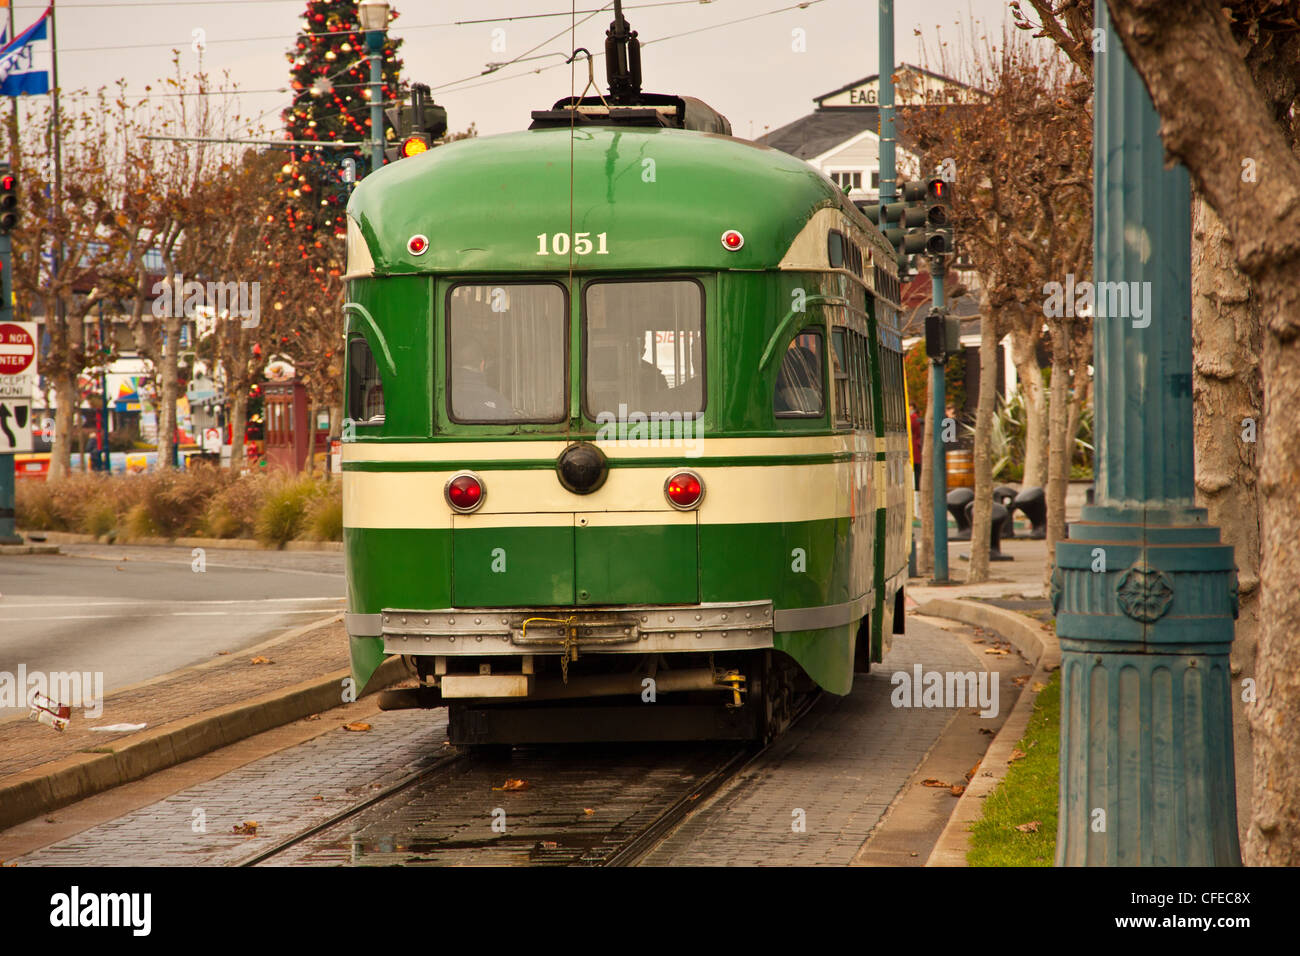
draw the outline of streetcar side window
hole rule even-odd
[[[777,418],[821,418],[824,414],[823,370],[824,364],[822,334],[820,330],[808,328],[802,331],[792,339],[782,360],[774,392],[773,407]]]
[[[835,230],[831,230],[828,234],[828,259],[830,267],[835,269],[844,268],[845,241],[842,234]]]
[[[847,426],[853,424],[853,412],[850,402],[850,356],[846,342],[847,330],[840,328],[835,328],[832,333],[832,349],[831,353],[835,406],[835,421],[837,425]]]
[[[622,421],[632,414],[669,416],[702,412],[705,407],[704,288],[693,279],[670,280],[589,282],[584,300],[584,345],[585,405],[588,416],[597,421]]]
[[[567,321],[566,292],[556,283],[501,283],[497,284],[460,284],[449,292],[447,308],[447,331],[448,411],[452,421],[476,423],[558,422],[566,418],[566,337]]]
[[[368,343],[363,336],[355,335],[349,338],[347,352],[348,371],[347,416],[355,423],[381,423],[385,417],[383,386],[378,367]]]
[[[859,357],[859,366],[861,370],[861,376],[855,383],[855,390],[857,399],[863,410],[861,427],[868,430],[873,429],[873,410],[870,386],[870,359],[867,339],[862,335],[854,333],[854,345]]]

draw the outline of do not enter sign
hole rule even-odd
[[[33,392],[37,371],[37,344],[35,323],[8,323],[0,323],[0,398],[27,397]]]
[[[33,335],[21,325],[14,323],[1,323],[0,328],[0,375],[18,375],[26,373],[35,363],[36,353],[36,344]]]

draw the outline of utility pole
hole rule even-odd
[[[1189,173],[1183,166],[1165,169],[1159,115],[1112,28],[1106,0],[1096,0],[1095,24],[1113,39],[1095,58],[1094,169],[1094,271],[1098,289],[1144,284],[1155,311],[1138,327],[1126,314],[1094,320],[1095,418],[1098,442],[1096,498],[1057,546],[1051,596],[1062,653],[1060,779],[1057,865],[1227,866],[1240,864],[1236,816],[1229,657],[1238,605],[1233,552],[1194,501]]]

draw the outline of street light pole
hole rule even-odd
[[[1159,115],[1120,43],[1112,38],[1109,50],[1095,56],[1094,173],[1094,289],[1142,289],[1150,310],[1140,318],[1108,314],[1119,297],[1097,292],[1094,319],[1095,419],[1098,438],[1096,498],[1057,546],[1051,593],[1062,657],[1058,865],[1240,865],[1235,800],[1229,656],[1238,604],[1233,552],[1194,501],[1189,175],[1183,166],[1165,170]],[[1105,0],[1096,0],[1097,31],[1115,38]]]
[[[369,54],[370,76],[371,150],[371,173],[378,171],[384,163],[382,72],[383,53],[389,16],[389,4],[384,0],[362,0],[357,6],[360,24],[365,33],[366,48]]]

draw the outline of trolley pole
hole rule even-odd
[[[1086,506],[1057,549],[1050,594],[1062,652],[1059,822],[1056,857],[1057,865],[1239,866],[1229,660],[1239,599],[1232,551],[1194,502],[1189,173],[1183,166],[1165,169],[1159,116],[1121,44],[1114,42],[1096,57],[1094,133],[1094,266],[1097,288],[1143,283],[1153,310],[1139,320],[1126,314],[1094,318],[1096,430],[1098,438],[1096,505]],[[1097,0],[1095,24],[1114,37],[1106,2]]]
[[[945,390],[945,367],[943,359],[931,360],[930,373],[930,389],[932,400],[933,439],[932,443],[933,541],[933,554],[934,584],[945,584],[949,582],[946,500],[946,445],[942,438],[944,428],[946,399]],[[942,313],[944,309],[944,257],[935,254],[929,258],[933,308]]]

